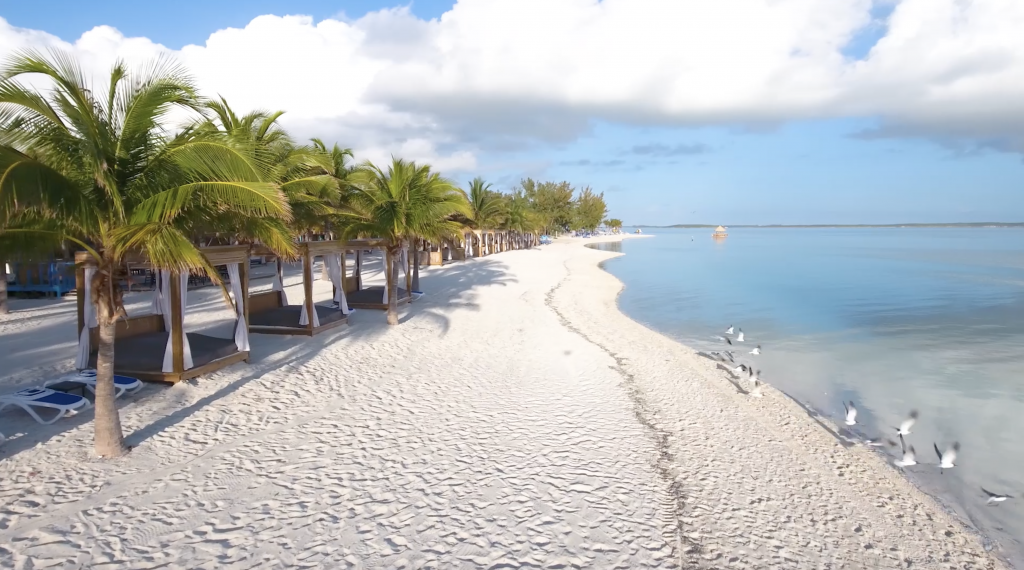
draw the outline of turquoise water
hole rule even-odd
[[[627,255],[607,261],[604,267],[627,285],[618,303],[627,315],[698,350],[719,350],[723,344],[713,338],[731,325],[744,329],[747,341],[736,353],[762,370],[761,378],[841,424],[843,400],[854,400],[859,408],[858,429],[865,436],[894,435],[893,429],[912,408],[922,415],[907,440],[917,449],[918,461],[931,463],[910,468],[908,476],[997,541],[1017,566],[1024,559],[1024,381],[1024,231],[1020,229],[835,229],[730,229],[728,239],[713,241],[709,229],[649,229],[656,237],[608,245]],[[941,448],[954,440],[962,445],[957,467],[939,476],[933,441]],[[1017,497],[996,507],[987,507],[981,487]],[[762,356],[746,354],[757,344],[762,344]]]

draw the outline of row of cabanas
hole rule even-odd
[[[250,361],[249,333],[313,336],[346,323],[351,309],[388,309],[388,285],[365,287],[362,278],[364,251],[382,250],[385,269],[396,260],[404,276],[405,286],[398,289],[398,304],[409,303],[413,298],[411,270],[412,257],[406,247],[394,261],[380,239],[345,240],[308,241],[297,244],[302,263],[303,297],[301,304],[291,304],[283,288],[283,261],[271,251],[259,246],[242,245],[205,247],[200,250],[214,267],[223,267],[236,318],[232,339],[184,331],[184,310],[187,305],[189,274],[158,271],[150,313],[117,320],[115,335],[115,373],[144,380],[175,383],[197,377],[241,361]],[[435,245],[427,244],[417,257],[421,264],[440,265],[447,260],[461,260],[536,245],[536,235],[474,230],[461,235],[461,242],[450,241]],[[81,251],[76,256],[76,276],[79,342],[76,369],[95,368],[98,335],[96,310],[91,301],[91,284],[96,268],[92,257]],[[271,291],[249,293],[250,261],[255,256],[276,262]],[[326,276],[332,283],[335,308],[315,304],[313,298],[313,268],[316,257],[323,258]],[[353,255],[354,265],[350,274],[347,266],[349,253]]]

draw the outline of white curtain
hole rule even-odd
[[[288,299],[285,291],[283,285],[281,277],[279,273],[275,272],[273,279],[272,290],[279,292],[281,305],[286,307],[288,304]],[[281,261],[278,257],[277,262],[279,269],[281,265]]]
[[[157,269],[154,279],[154,294],[152,299],[151,314],[156,315],[163,314],[162,308],[163,306],[162,296],[163,294],[161,286],[160,273]]]
[[[325,257],[325,263],[327,264],[328,272],[331,281],[336,290],[334,301],[338,303],[341,311],[345,316],[350,313],[343,285],[342,272],[342,261],[341,254],[332,254]]]
[[[483,253],[485,256],[490,254],[490,245],[488,237],[488,234],[482,234],[483,246]]]
[[[173,333],[171,325],[171,317],[170,280],[172,276],[169,271],[161,271],[163,289],[169,293],[163,296],[163,311],[168,338],[163,362],[162,371],[167,372],[173,372]],[[187,306],[187,289],[189,273],[183,271],[180,275],[180,302],[182,321],[184,320],[184,313]],[[184,370],[188,370],[194,367],[190,346],[187,335],[183,329],[182,334],[183,347],[182,345]]]
[[[89,367],[90,354],[91,352],[90,335],[91,329],[97,327],[98,323],[95,306],[92,300],[92,280],[98,268],[87,266],[84,270],[84,326],[81,332],[79,341],[78,350],[75,365],[76,369],[84,369]]]
[[[305,298],[300,311],[299,326],[307,326],[309,323],[309,318]],[[313,327],[316,328],[321,327],[318,315],[314,304],[313,313]]]
[[[227,264],[231,294],[234,300],[237,319],[234,336],[237,349],[241,352],[250,351],[248,332],[248,328],[245,321],[244,310],[245,297],[243,296],[242,285],[239,274],[239,269],[238,264],[232,263]]]
[[[468,234],[466,241],[466,257],[472,257],[473,253],[472,234]]]

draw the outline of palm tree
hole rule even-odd
[[[0,172],[6,173],[0,181],[0,204],[18,203],[18,208],[33,208],[45,214],[24,227],[4,229],[2,233],[28,232],[42,239],[69,240],[86,252],[98,269],[91,283],[99,328],[95,406],[95,449],[100,456],[113,457],[126,452],[114,396],[115,322],[125,314],[116,274],[128,252],[143,252],[155,267],[176,272],[204,270],[215,280],[217,273],[188,237],[218,214],[289,220],[289,205],[279,187],[269,179],[269,168],[248,146],[218,134],[190,128],[171,136],[163,125],[171,111],[197,112],[201,105],[190,77],[173,61],[162,57],[135,73],[117,61],[103,90],[90,88],[80,67],[70,55],[54,50],[47,57],[33,51],[15,55],[0,74]],[[46,97],[17,80],[40,76],[51,85]]]
[[[386,171],[369,162],[362,163],[351,175],[352,187],[345,219],[345,233],[350,236],[363,236],[381,238],[385,243],[387,264],[384,269],[388,292],[387,322],[391,325],[398,324],[397,310],[398,292],[398,257],[407,240],[419,238],[430,239],[457,234],[461,226],[450,218],[457,214],[467,215],[469,211],[464,193],[451,181],[431,172],[429,166],[420,166],[413,162],[393,158]]]
[[[471,227],[478,229],[492,229],[500,226],[505,217],[504,204],[499,193],[491,190],[491,185],[486,183],[482,177],[476,177],[471,182],[468,194],[470,210],[468,216]]]
[[[506,203],[505,207],[506,215],[502,228],[515,233],[516,244],[519,248],[523,245],[522,240],[523,236],[536,232],[539,227],[538,215],[532,211],[529,200],[522,191],[516,191],[506,197]]]

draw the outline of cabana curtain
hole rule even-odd
[[[84,305],[84,326],[81,332],[79,341],[78,352],[75,364],[76,369],[84,369],[88,367],[90,358],[91,348],[91,329],[97,327],[98,323],[95,306],[92,301],[91,291],[93,278],[97,270],[96,268],[87,266],[84,270],[84,296],[85,300]]]
[[[289,305],[286,293],[283,286],[281,275],[282,270],[280,257],[277,261],[277,271],[274,275],[272,285],[272,290],[279,292],[281,306],[285,306]]]
[[[302,306],[301,304],[301,309],[299,321],[299,326],[307,326],[309,323],[309,318],[306,303],[304,299]],[[314,304],[313,317],[313,327],[317,328],[321,326],[319,321],[318,314],[316,310]]]
[[[163,303],[162,298],[163,294],[161,286],[161,280],[158,272],[154,281],[154,293],[151,306],[151,314],[156,315],[164,314],[162,309]]]
[[[162,289],[168,293],[161,296],[163,306],[162,308],[166,330],[169,334],[162,367],[162,372],[174,372],[173,359],[173,334],[171,318],[170,280],[172,276],[168,270],[161,270]],[[182,330],[183,369],[188,370],[194,367],[189,341],[186,333]],[[179,275],[180,283],[180,304],[183,321],[184,319],[184,312],[187,305],[187,290],[189,273],[184,272]]]
[[[472,234],[469,234],[466,239],[466,253],[467,257],[473,257],[473,241]]]
[[[341,254],[332,254],[325,256],[329,277],[336,291],[334,301],[338,303],[341,311],[345,316],[350,313],[343,285]]]
[[[232,263],[228,263],[227,267],[231,292],[234,302],[237,319],[234,335],[234,339],[238,350],[242,352],[250,350],[249,344],[248,329],[246,325],[244,310],[244,306],[245,300],[243,296],[238,264]]]

